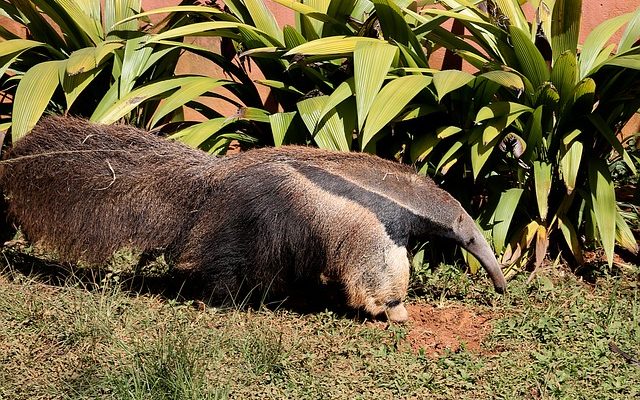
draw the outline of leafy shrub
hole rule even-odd
[[[639,34],[640,10],[605,21],[590,32],[582,46],[578,46],[581,0],[557,1],[549,12],[540,2],[535,23],[527,21],[517,1],[489,1],[487,11],[468,5],[454,17],[471,32],[470,41],[476,45],[464,47],[463,39],[445,33],[446,39],[439,42],[482,71],[508,70],[518,73],[524,83],[524,91],[517,93],[501,91],[487,105],[473,101],[484,93],[464,87],[461,107],[470,111],[460,125],[461,133],[438,146],[459,147],[457,174],[470,170],[468,181],[482,182],[489,200],[482,203],[481,221],[491,235],[497,253],[502,253],[503,264],[525,265],[531,258],[538,266],[543,260],[552,237],[558,236],[578,262],[582,262],[582,249],[585,243],[600,241],[611,266],[615,242],[634,253],[638,251],[637,242],[617,206],[614,185],[610,170],[611,162],[619,158],[624,169],[637,173],[633,161],[619,139],[620,130],[639,108],[640,60]],[[609,44],[612,34],[627,25],[617,46]],[[462,5],[458,1],[442,1],[452,10]],[[448,15],[449,11],[429,10],[430,15]]]
[[[256,143],[304,143],[332,149],[368,151],[414,164],[421,173],[429,174],[454,193],[478,220],[504,264],[517,268],[542,263],[549,247],[566,249],[581,263],[583,246],[600,241],[611,265],[615,243],[637,252],[637,242],[617,204],[611,165],[615,162],[631,175],[637,172],[632,158],[618,138],[619,130],[640,107],[640,45],[640,11],[619,16],[601,24],[578,46],[581,0],[557,0],[550,9],[548,2],[537,2],[536,21],[528,21],[517,0],[493,0],[477,5],[464,1],[440,0],[441,8],[421,8],[425,2],[378,0],[275,1],[295,11],[296,25],[280,28],[262,0],[228,0],[223,8],[198,6],[168,7],[126,17],[121,24],[132,24],[133,39],[113,32],[124,47],[112,49],[107,70],[117,81],[129,40],[134,54],[169,54],[180,49],[197,52],[222,66],[237,83],[215,81],[233,89],[244,107],[235,118],[224,118],[194,100],[198,95],[174,82],[181,77],[139,76],[149,79],[121,98],[120,113],[110,113],[113,120],[126,117],[149,128],[158,124],[158,109],[178,112],[184,104],[199,109],[211,120],[187,128],[173,136],[191,145],[219,153],[234,138]],[[430,68],[428,55],[439,48],[447,49],[477,69],[477,73]],[[182,42],[185,36],[219,36],[224,56]],[[168,22],[153,32],[134,30],[133,20],[169,12]],[[124,106],[135,90],[149,91],[151,87],[166,88],[166,92],[154,92],[142,108]],[[454,20],[468,31],[469,35],[456,35],[440,26],[447,20]],[[256,84],[272,88],[266,103],[257,97]],[[28,70],[14,68],[16,75],[4,78],[4,83],[27,78]],[[612,33],[626,25],[618,46],[608,44]],[[250,81],[246,71],[255,66],[265,78]],[[66,51],[61,57],[69,73],[73,51]],[[28,124],[14,120],[14,134],[24,132]],[[153,97],[163,95],[174,108],[168,110]],[[235,126],[242,120],[255,122],[249,125]],[[101,114],[91,118],[111,122]]]
[[[4,118],[3,130],[11,127],[13,141],[17,140],[29,131],[45,111],[52,113],[65,113],[87,117],[96,122],[111,123],[124,119],[129,123],[151,129],[173,121],[183,121],[183,106],[196,110],[210,120],[205,124],[192,125],[177,134],[197,145],[203,144],[197,138],[200,129],[207,129],[209,133],[216,133],[215,141],[209,138],[208,149],[220,150],[233,138],[239,138],[237,134],[224,137],[234,132],[246,117],[223,118],[221,114],[199,101],[200,96],[217,96],[239,107],[263,105],[254,86],[241,84],[250,81],[245,72],[214,52],[183,41],[183,36],[175,36],[170,40],[154,41],[150,40],[167,30],[183,28],[196,24],[201,17],[194,19],[189,14],[169,15],[156,26],[147,21],[142,27],[136,17],[141,9],[141,0],[115,0],[82,2],[55,0],[10,1],[1,0],[0,12],[25,28],[28,33],[26,40],[5,28],[0,31],[0,35],[5,41],[0,42],[0,89],[12,102],[3,104],[0,113]],[[192,52],[219,65],[231,79],[222,79],[201,75],[176,75],[175,67],[182,52]],[[241,102],[212,92],[223,85]],[[199,7],[203,15],[224,13],[218,9]],[[217,130],[212,129],[213,120],[219,125]]]
[[[236,37],[222,28],[193,29],[192,33],[231,37],[241,59],[251,58],[266,78],[258,83],[272,87],[283,111],[269,116],[275,144],[304,142],[339,150],[364,150],[414,163],[421,172],[433,175],[476,214],[504,264],[519,268],[530,264],[541,265],[551,241],[567,249],[581,263],[584,244],[600,241],[611,265],[615,243],[635,252],[638,244],[616,204],[614,187],[609,165],[618,156],[629,171],[636,172],[632,160],[616,134],[640,106],[639,10],[604,22],[588,36],[582,48],[578,46],[581,0],[556,1],[552,9],[538,1],[537,20],[530,23],[516,0],[489,1],[484,8],[463,1],[441,0],[444,9],[411,7],[412,1],[334,1],[301,3],[284,0],[275,1],[296,11],[296,27],[279,28],[261,0],[227,1],[229,13],[247,26],[238,26]],[[474,74],[456,70],[439,71],[428,67],[428,53],[438,48],[446,48],[479,70]],[[450,18],[466,27],[469,36],[455,35],[440,26]],[[615,53],[608,43],[613,32],[627,25]]]

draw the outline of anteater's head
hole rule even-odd
[[[496,259],[494,252],[481,232],[476,225],[472,218],[460,207],[460,212],[452,224],[452,231],[450,236],[455,240],[465,249],[470,253],[475,256],[488,274],[492,281],[496,292],[503,293],[506,289],[506,282],[500,266]]]
[[[355,309],[362,309],[373,317],[386,319],[396,322],[405,322],[408,318],[408,313],[403,303],[407,293],[409,283],[410,269],[406,248],[397,246],[392,246],[379,250],[382,254],[382,261],[373,257],[358,268],[354,268],[349,276],[345,277],[345,290],[348,304]]]

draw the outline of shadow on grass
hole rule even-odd
[[[320,285],[309,282],[300,282],[290,289],[285,296],[271,296],[244,287],[240,293],[230,300],[218,301],[211,299],[205,288],[203,276],[174,272],[157,275],[136,274],[131,272],[113,272],[103,268],[81,267],[66,263],[60,263],[47,260],[9,248],[3,248],[0,257],[0,274],[10,281],[16,281],[25,278],[46,285],[59,287],[70,286],[79,286],[88,291],[98,290],[108,284],[117,283],[122,290],[132,296],[145,295],[158,295],[166,301],[188,302],[192,301],[195,307],[200,308],[204,306],[239,309],[255,309],[264,308],[274,311],[280,309],[284,309],[301,314],[311,314],[329,311],[347,318],[362,320],[369,318],[365,313],[347,307],[342,288],[335,284]]]

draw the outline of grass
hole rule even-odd
[[[507,296],[493,295],[486,279],[471,279],[457,269],[446,265],[433,272],[423,272],[414,280],[425,282],[412,290],[411,301],[446,307],[454,304],[493,315],[493,328],[479,353],[465,350],[447,351],[436,357],[412,349],[407,339],[411,326],[386,325],[347,318],[330,311],[302,315],[285,309],[271,310],[202,308],[197,302],[176,301],[152,294],[136,294],[122,289],[122,284],[112,279],[96,279],[95,284],[73,274],[54,286],[39,274],[19,272],[10,259],[0,276],[0,399],[277,399],[288,398],[313,399],[473,399],[478,398],[517,399],[626,399],[640,396],[640,368],[609,349],[609,341],[632,355],[640,356],[640,269],[635,267],[596,276],[590,285],[562,269],[544,270],[527,285],[523,276],[511,282]]]

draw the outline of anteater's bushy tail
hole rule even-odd
[[[58,253],[62,261],[81,259],[90,263],[103,263],[117,250],[126,247],[137,249],[170,249],[179,245],[193,215],[194,207],[206,194],[209,186],[205,172],[216,160],[205,153],[174,142],[170,142],[129,126],[111,126],[91,124],[86,121],[72,118],[51,117],[43,120],[26,136],[16,143],[0,165],[0,187],[11,200],[8,211],[12,218],[20,222],[22,229],[28,238],[50,244]]]

